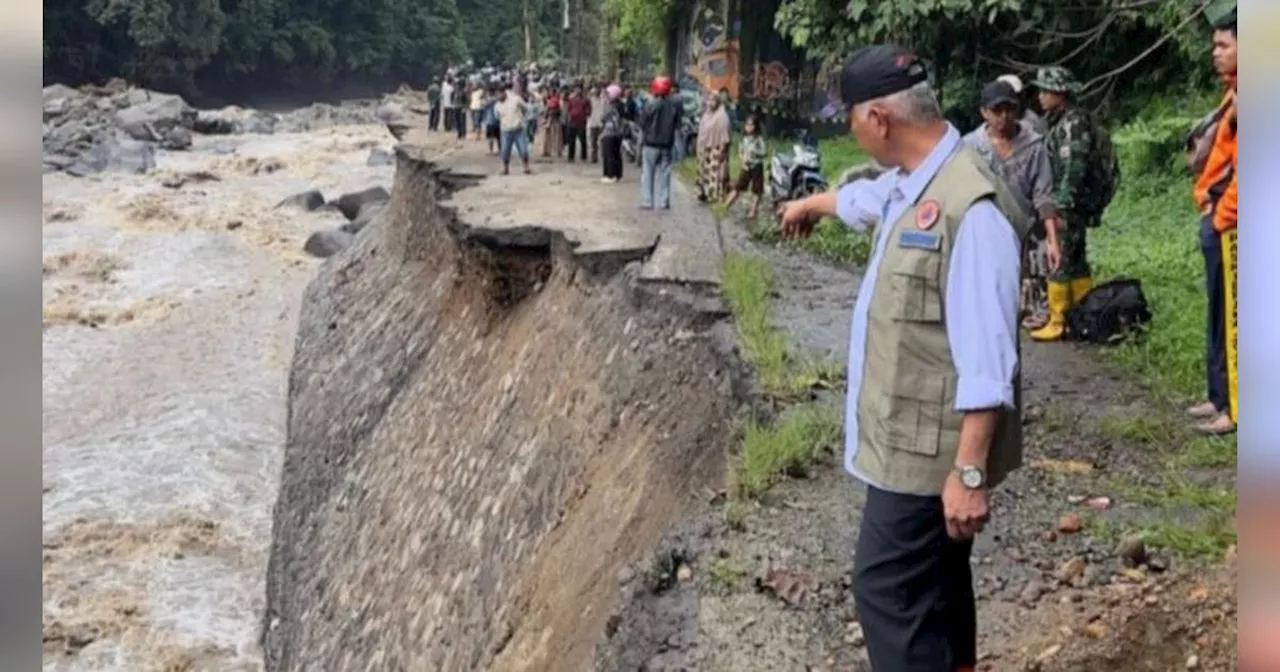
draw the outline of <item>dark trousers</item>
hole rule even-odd
[[[443,130],[446,132],[453,130],[454,120],[454,108],[442,108],[443,118]]]
[[[461,108],[456,108],[453,110],[454,114],[454,128],[458,139],[465,139],[466,135],[467,123],[466,119],[468,110]]]
[[[599,159],[601,147],[602,128],[598,127],[593,127],[588,130],[588,143],[590,147],[591,159],[591,163],[597,163]]]
[[[1221,412],[1226,412],[1229,407],[1226,341],[1225,284],[1220,234],[1213,228],[1210,216],[1201,221],[1200,234],[1200,244],[1204,260],[1207,297],[1206,332],[1206,379],[1208,399]]]
[[[940,498],[895,494],[869,486],[856,548],[854,594],[858,614],[865,636],[872,669],[878,672],[955,672],[958,668],[976,665],[976,608],[970,562],[973,541],[957,542],[947,535]]]
[[[580,157],[586,162],[588,156],[586,128],[567,126],[565,139],[568,150],[568,161],[574,161],[576,156],[575,149],[581,147]]]
[[[617,136],[600,137],[600,149],[603,166],[603,176],[607,178],[614,178],[621,179],[623,175],[622,136]]]
[[[431,106],[429,114],[428,129],[433,132],[438,131],[439,127],[441,109],[438,103]]]

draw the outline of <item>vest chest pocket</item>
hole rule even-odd
[[[893,305],[893,319],[911,322],[940,323],[943,317],[940,275],[942,262],[940,251],[917,249],[904,249],[899,251],[891,270],[891,277],[895,298]]]

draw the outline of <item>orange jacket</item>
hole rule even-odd
[[[1194,196],[1201,215],[1212,213],[1214,228],[1220,233],[1237,227],[1237,142],[1236,123],[1237,115],[1235,93],[1233,88],[1226,95],[1220,107],[1222,111],[1211,148],[1204,167],[1195,184]]]

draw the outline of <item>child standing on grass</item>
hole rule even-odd
[[[749,116],[744,123],[743,134],[739,147],[740,166],[738,175],[730,193],[724,203],[726,208],[731,207],[742,192],[749,190],[754,198],[748,217],[754,220],[758,215],[763,194],[764,178],[764,168],[763,164],[766,154],[765,139],[760,135],[758,121],[755,116]]]

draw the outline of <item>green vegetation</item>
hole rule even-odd
[[[610,61],[611,32],[600,0],[573,0],[570,30],[562,30],[564,3],[560,0],[172,0],[51,0],[44,5],[44,68],[46,81],[85,82],[120,76],[145,85],[193,95],[201,92],[274,91],[282,86],[320,92],[335,84],[397,85],[401,80],[424,84],[425,77],[472,58],[478,65],[536,59],[555,62],[576,71],[591,71]]]
[[[815,388],[829,386],[843,374],[839,363],[799,355],[793,352],[786,335],[772,323],[772,300],[773,286],[772,267],[763,258],[730,255],[725,260],[721,289],[733,314],[746,359],[754,368],[758,386],[764,394],[780,399],[795,399],[805,395]]]
[[[745,571],[735,565],[728,558],[716,558],[708,565],[708,573],[714,585],[724,592],[728,592],[737,587],[747,575]]]
[[[775,26],[789,41],[815,59],[841,58],[859,45],[890,41],[908,45],[932,63],[934,79],[943,91],[945,103],[968,111],[977,110],[978,84],[1005,72],[1026,72],[1035,64],[1066,63],[1082,78],[1090,107],[1101,107],[1122,118],[1144,106],[1146,98],[1155,93],[1206,84],[1212,76],[1207,67],[1209,46],[1200,15],[1206,3],[1184,0],[1068,3],[1034,0],[783,0],[774,18]]]
[[[801,475],[814,460],[838,445],[842,434],[840,414],[830,406],[807,401],[806,396],[816,387],[830,386],[841,372],[837,364],[794,356],[786,336],[773,325],[772,305],[773,283],[771,266],[762,258],[728,254],[725,261],[721,288],[734,316],[745,358],[754,368],[759,390],[767,397],[786,402],[805,401],[785,409],[773,423],[753,419],[746,424],[737,477],[737,494],[750,497],[761,494],[783,477]]]
[[[815,460],[840,446],[843,430],[839,411],[828,405],[810,403],[787,408],[772,425],[753,421],[745,430],[737,485],[738,493],[744,496],[757,496],[775,484],[782,477],[804,477]]]

